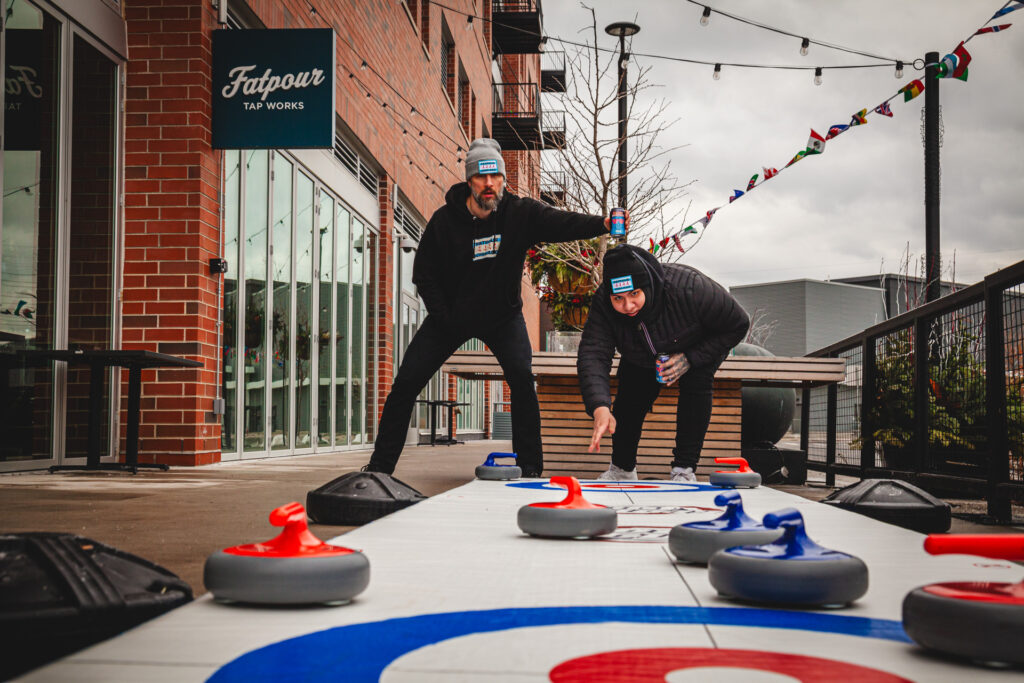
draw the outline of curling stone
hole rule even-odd
[[[811,606],[841,606],[850,603],[864,595],[868,587],[868,568],[860,558],[819,546],[806,535],[802,514],[793,507],[765,515],[763,522],[768,529],[783,528],[783,533],[777,540],[763,545],[734,547],[716,551],[708,561],[710,583],[722,596],[757,602]]]
[[[716,457],[714,461],[718,464],[740,465],[738,470],[726,470],[711,472],[709,479],[710,485],[734,488],[738,487],[755,488],[761,485],[761,475],[750,468],[745,458],[739,457]]]
[[[938,583],[919,587],[907,594],[902,605],[903,627],[909,637],[925,648],[985,663],[1019,665],[1024,663],[1024,581],[1017,583],[971,582]],[[1024,559],[1024,534],[1008,535],[930,535],[925,539],[924,548],[930,554],[960,553],[1020,562]]]
[[[517,521],[519,528],[527,534],[544,537],[571,538],[587,538],[610,533],[617,528],[617,513],[612,509],[588,502],[582,495],[579,480],[570,476],[559,476],[550,478],[550,484],[567,487],[567,497],[560,502],[538,502],[521,507],[518,512]]]
[[[491,452],[487,457],[484,463],[476,467],[475,472],[476,478],[483,480],[491,480],[504,481],[517,479],[522,476],[522,469],[516,464],[509,465],[497,464],[495,461],[500,458],[507,458],[516,459],[517,455],[513,453],[495,452]]]
[[[280,535],[266,542],[230,547],[213,554],[207,559],[204,569],[204,583],[218,601],[272,604],[345,604],[367,587],[370,575],[369,562],[362,552],[323,543],[308,530],[305,508],[299,502],[293,502],[271,511],[270,524],[284,527]]]
[[[676,558],[682,562],[705,564],[716,551],[731,547],[750,545],[760,545],[774,541],[784,533],[779,529],[770,529],[745,514],[740,494],[735,491],[727,491],[717,495],[714,500],[716,505],[726,506],[725,512],[719,517],[711,520],[680,524],[671,529],[668,542],[669,549]]]

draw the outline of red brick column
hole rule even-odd
[[[396,370],[394,366],[394,326],[395,314],[393,297],[395,245],[394,238],[394,208],[393,204],[394,182],[390,177],[383,176],[378,179],[378,195],[381,237],[376,262],[371,265],[371,277],[376,278],[376,311],[371,323],[375,328],[375,346],[369,351],[368,360],[373,375],[370,389],[376,397],[376,411],[367,410],[370,431],[375,433],[386,398],[391,388]]]
[[[125,259],[122,308],[124,348],[152,350],[204,361],[204,368],[143,371],[139,461],[198,466],[219,461],[220,418],[209,414],[218,383],[216,323],[219,311],[217,279],[209,274],[208,260],[219,255],[220,229],[220,153],[211,149],[211,30],[217,27],[214,5],[204,0],[127,0],[125,4],[129,50],[127,73],[125,172]],[[126,415],[122,410],[122,435]]]

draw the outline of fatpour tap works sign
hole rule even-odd
[[[333,29],[270,29],[248,30],[221,29],[213,31],[212,147],[222,149],[257,148],[332,148],[334,143],[335,42]]]

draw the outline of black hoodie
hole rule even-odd
[[[743,339],[749,327],[749,317],[740,305],[721,285],[694,268],[679,264],[661,264],[648,251],[629,245],[630,249],[650,267],[653,294],[634,319],[617,313],[611,305],[607,280],[598,288],[583,330],[577,361],[578,376],[585,407],[590,416],[598,406],[611,406],[610,378],[613,355],[618,349],[623,361],[653,370],[657,354],[684,352],[693,367],[718,366],[732,348]]]
[[[414,262],[413,279],[430,315],[438,317],[449,328],[462,333],[485,330],[522,312],[521,284],[527,250],[541,242],[558,242],[595,237],[606,232],[604,218],[555,209],[550,205],[528,198],[521,198],[506,191],[496,210],[483,220],[473,217],[465,203],[470,194],[468,183],[457,183],[446,193],[446,204],[434,213],[427,225]]]

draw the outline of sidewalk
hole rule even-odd
[[[208,555],[224,547],[267,540],[278,533],[268,522],[270,510],[294,500],[305,504],[306,493],[337,477],[359,469],[370,458],[367,451],[225,463],[198,468],[172,468],[169,472],[143,471],[138,474],[102,472],[29,473],[0,475],[0,509],[4,510],[0,533],[43,531],[74,533],[150,560],[178,575],[199,595],[206,591],[202,581],[203,566]],[[429,497],[461,485],[474,478],[474,469],[492,451],[511,451],[511,442],[487,440],[449,446],[421,446],[406,448],[394,476]],[[772,487],[818,501],[835,489],[825,487],[822,473],[810,472],[808,485]],[[1024,531],[1021,527],[984,526],[954,519],[952,533],[1000,533]],[[320,539],[329,539],[353,528],[312,524],[311,529]],[[857,480],[842,478],[836,484],[839,488]],[[962,502],[953,501],[955,514]]]

